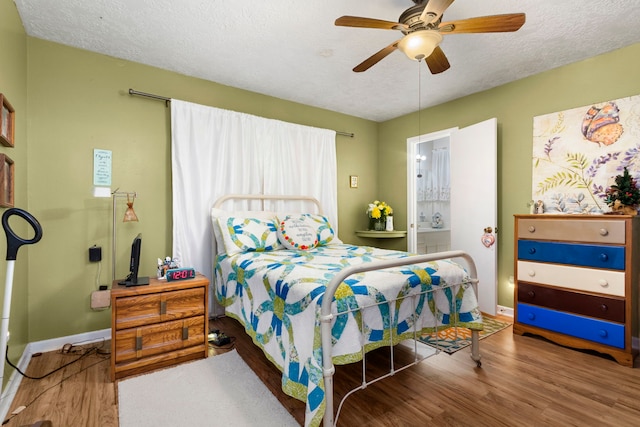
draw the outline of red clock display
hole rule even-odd
[[[192,268],[179,268],[177,269],[169,269],[166,273],[166,277],[167,281],[175,281],[191,279],[195,278],[196,276],[195,270]]]

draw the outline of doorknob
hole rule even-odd
[[[493,233],[493,231],[492,227],[485,227],[484,232],[484,233],[481,238],[481,241],[484,246],[488,248],[492,246],[495,242],[495,236],[491,233]]]

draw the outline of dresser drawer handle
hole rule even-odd
[[[138,351],[142,350],[142,338],[141,336],[137,336],[135,342],[135,350]]]
[[[528,231],[531,233],[534,233],[536,229],[535,226],[532,225],[528,227]]]
[[[530,248],[529,249],[529,254],[534,254],[536,253],[536,249],[532,247]]]
[[[599,336],[603,338],[606,338],[608,336],[608,332],[605,330],[600,330],[599,332]]]
[[[529,290],[531,291],[528,291],[528,295],[530,298],[534,298],[535,296],[535,292],[533,290]]]
[[[607,236],[609,233],[607,229],[603,228],[599,230],[600,235],[603,236]]]
[[[601,307],[601,311],[603,312],[607,312],[608,310],[608,306],[606,304],[602,304]]]
[[[161,301],[160,306],[160,314],[162,315],[166,314],[167,310],[167,301]]]
[[[531,270],[527,272],[528,276],[533,277],[534,277],[536,273],[535,272],[534,270]]]
[[[608,255],[606,253],[602,253],[600,256],[600,260],[604,262],[608,261]]]
[[[609,286],[608,281],[604,279],[600,279],[598,282],[601,287],[605,288]]]
[[[189,338],[189,328],[187,327],[183,327],[182,330],[182,340],[188,340]]]
[[[528,319],[531,320],[535,320],[536,317],[535,314],[530,312],[530,313],[527,314]]]

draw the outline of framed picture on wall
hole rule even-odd
[[[4,154],[0,154],[0,207],[14,207],[14,161]]]
[[[15,116],[15,111],[4,95],[0,93],[0,143],[5,146],[10,147],[14,147],[14,138]]]

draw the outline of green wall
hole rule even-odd
[[[15,193],[14,206],[24,209],[28,208],[27,163],[28,144],[26,120],[27,102],[27,55],[26,36],[16,9],[12,1],[0,0],[0,92],[8,99],[15,111],[15,143],[13,148],[0,146],[0,152],[5,154],[14,161],[15,175]],[[16,363],[29,340],[28,329],[28,254],[33,247],[23,246],[19,251],[14,267],[10,328],[9,356]],[[6,254],[6,240],[3,230],[0,236],[0,252],[3,260],[0,264],[0,275],[3,279],[0,285],[0,301],[4,300],[6,269],[7,263],[4,259]],[[18,235],[27,238],[32,238],[31,227],[18,217],[12,217],[10,225]],[[11,369],[5,369],[4,383],[11,373]],[[0,207],[0,214],[6,210]]]
[[[98,266],[88,261],[88,248],[95,244],[103,248],[101,283],[110,284],[111,270],[111,198],[92,198],[92,157],[94,148],[111,150],[113,154],[112,188],[139,193],[134,206],[140,223],[120,223],[126,204],[120,199],[117,230],[117,278],[127,273],[130,242],[137,232],[144,234],[142,271],[143,275],[155,275],[156,258],[171,255],[171,230],[170,109],[161,101],[128,95],[130,89],[301,124],[356,133],[354,138],[337,136],[340,237],[347,241],[357,241],[351,230],[362,227],[366,219],[363,212],[368,199],[375,197],[376,188],[375,167],[378,123],[265,96],[182,75],[33,38],[28,38],[28,128],[31,147],[29,154],[29,201],[32,212],[42,224],[46,236],[30,251],[29,308],[29,340],[34,341],[110,327],[110,310],[95,312],[89,308],[90,293],[97,288],[96,278]],[[362,186],[357,190],[348,189],[348,175],[360,175]]]
[[[498,120],[498,257],[499,305],[513,307],[513,290],[508,284],[508,277],[513,274],[514,214],[528,213],[527,203],[531,198],[532,176],[532,147],[533,117],[540,115],[619,98],[640,94],[640,43],[631,46],[514,82],[434,107],[422,110],[420,118],[414,113],[380,124],[378,154],[379,168],[382,172],[379,183],[379,196],[396,207],[404,207],[394,219],[399,229],[406,229],[406,138],[418,135],[418,121],[422,134],[455,127],[464,127],[494,117]],[[396,242],[397,248],[402,249],[405,242]],[[469,214],[473,216],[473,207],[469,206]]]

